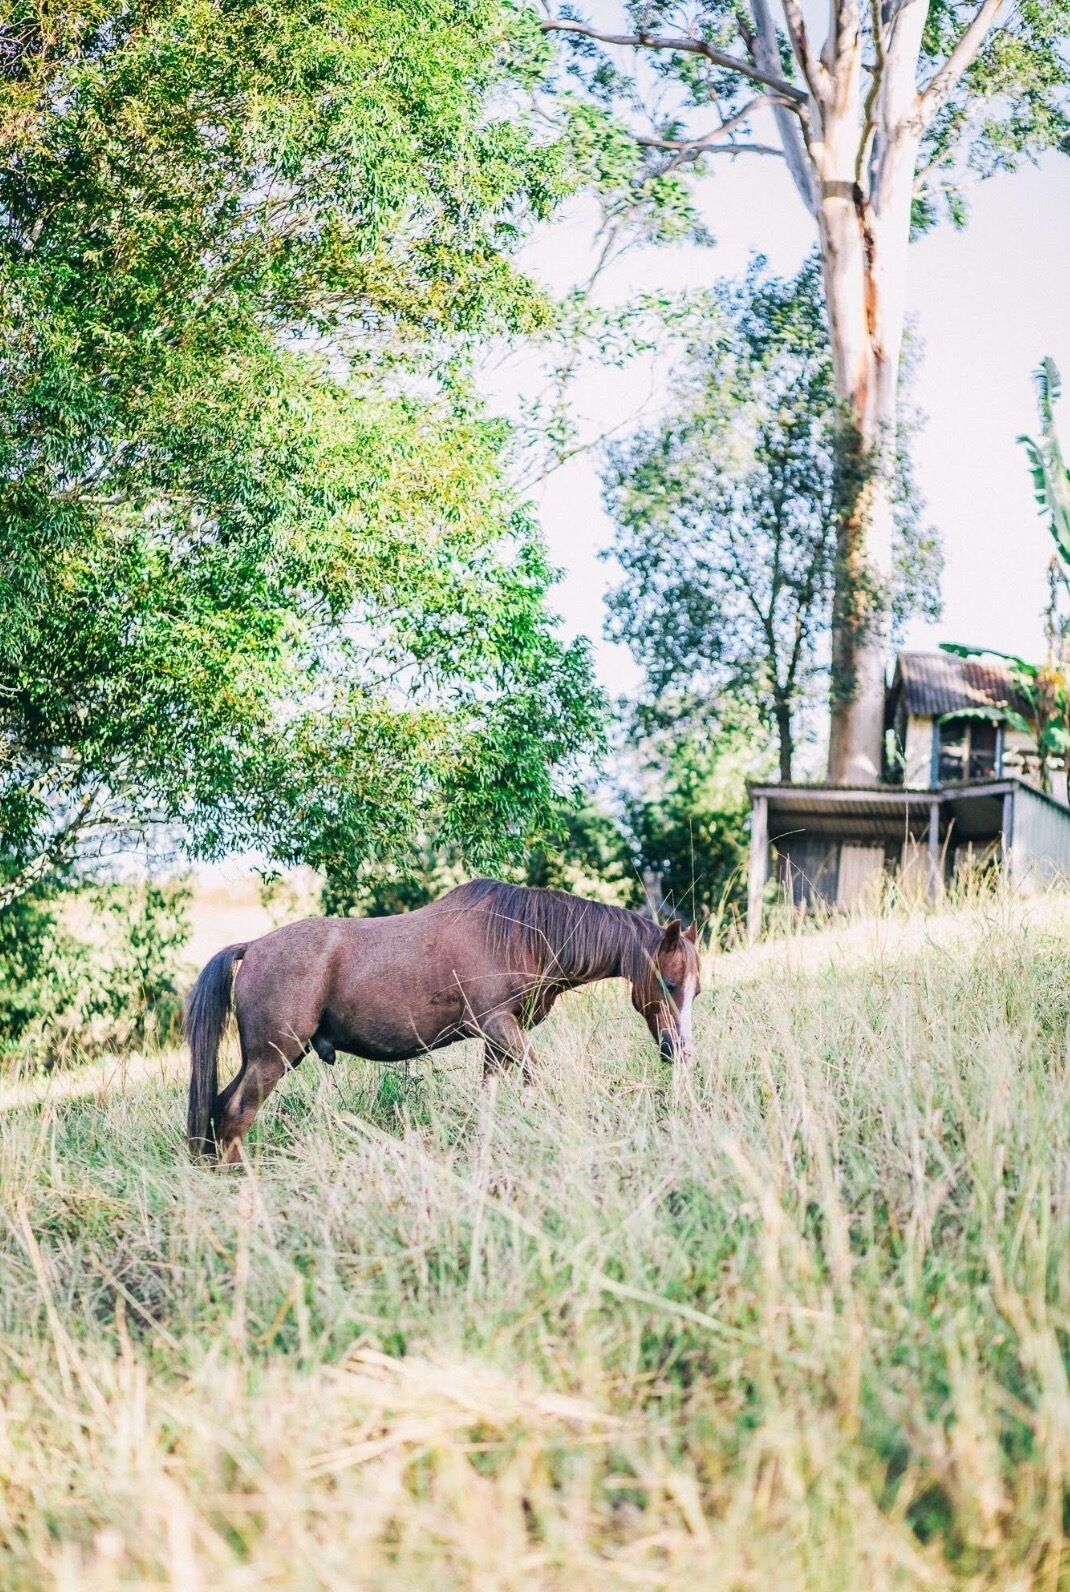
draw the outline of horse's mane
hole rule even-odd
[[[599,903],[556,889],[517,886],[483,877],[456,887],[435,904],[480,912],[485,920],[488,949],[503,955],[527,954],[542,976],[581,976],[618,963],[622,976],[638,983],[645,977],[662,932],[656,923],[635,912]]]

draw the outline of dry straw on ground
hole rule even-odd
[[[6,1587],[447,1588],[1047,1588],[1070,1584],[1064,1525],[1070,1455],[1067,1336],[1070,1331],[1070,901],[1035,910],[990,902],[948,924],[882,925],[721,963],[708,983],[692,1074],[667,1074],[617,991],[570,998],[542,1031],[542,1086],[533,1100],[509,1083],[481,1094],[475,1055],[455,1050],[404,1075],[346,1061],[331,1075],[307,1062],[277,1094],[253,1137],[249,1168],[227,1177],[190,1167],[182,1150],[178,1059],[8,1090],[0,1115],[0,1583]]]

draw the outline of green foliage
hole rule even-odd
[[[591,899],[639,910],[677,914],[727,939],[744,903],[749,811],[746,778],[769,772],[754,723],[726,727],[679,703],[658,717],[644,710],[623,709],[623,733],[632,741],[632,757],[619,756],[614,784],[576,807],[562,810],[521,864],[508,870],[510,876],[532,887],[563,889]],[[374,917],[419,909],[469,876],[457,852],[425,844],[400,864],[365,868],[349,890],[327,889],[324,910]]]
[[[965,221],[965,191],[979,179],[1014,170],[1046,149],[1066,149],[1070,125],[1067,91],[1070,74],[1065,42],[1070,34],[1070,9],[1065,0],[1031,0],[1004,10],[999,26],[988,34],[980,53],[926,133],[919,155],[916,194],[927,208],[921,230],[925,230],[944,212],[955,226]],[[975,9],[963,0],[952,0],[928,8],[921,62],[921,77],[927,80],[952,49],[972,18]]]
[[[542,843],[531,852],[526,863],[524,882],[530,885],[563,889],[603,902],[635,908],[644,906],[641,881],[642,859],[637,854],[634,842],[614,816],[596,801],[588,800],[581,808],[563,814]]]
[[[561,130],[570,160],[568,175],[570,184],[596,193],[604,216],[603,248],[610,251],[636,243],[673,244],[688,242],[705,246],[713,241],[685,178],[671,167],[658,152],[642,147],[614,111],[613,103],[599,104],[599,94],[581,96],[566,91],[558,102]]]
[[[841,431],[817,260],[812,258],[794,279],[777,278],[758,257],[743,281],[716,289],[713,314],[700,314],[664,422],[613,450],[605,495],[621,532],[612,553],[625,577],[609,597],[610,635],[628,644],[645,671],[652,695],[681,688],[714,698],[732,697],[754,708],[779,741],[782,778],[791,778],[796,714],[827,671],[841,469]],[[911,482],[904,426],[895,500],[898,535],[896,617],[938,611],[940,556],[934,533],[920,523],[921,501]]]
[[[365,856],[395,853],[428,825],[482,859],[520,851],[599,719],[584,648],[559,642],[543,601],[553,577],[531,519],[517,508],[501,478],[502,428],[483,418],[450,351],[450,338],[539,325],[546,308],[508,258],[526,218],[546,214],[567,183],[558,147],[490,108],[493,94],[535,71],[531,45],[508,37],[509,14],[491,0],[371,7],[358,0],[263,4],[48,8],[19,0],[5,34],[12,57],[0,99],[6,153],[0,179],[0,835],[11,891],[111,837],[177,821],[192,849],[209,856],[248,845],[346,880]]]
[[[139,886],[109,885],[97,890],[95,904],[105,948],[97,988],[81,1009],[85,1019],[103,1018],[110,1028],[109,1043],[142,1044],[148,1040],[176,1043],[180,1035],[183,992],[180,987],[185,950],[190,932],[191,887],[186,879],[148,880]]]
[[[189,938],[191,890],[186,880],[149,880],[139,884],[116,883],[78,889],[41,886],[22,892],[0,915],[0,1055],[49,1066],[81,1059],[100,1051],[177,1042],[180,1029],[184,950]]]
[[[49,1027],[76,1002],[84,959],[77,941],[62,927],[57,910],[57,890],[37,889],[21,893],[0,916],[0,1055],[17,1050],[33,1027]]]
[[[716,937],[727,939],[745,910],[750,808],[746,780],[770,775],[771,765],[760,726],[745,711],[720,722],[708,705],[678,700],[663,701],[656,710],[640,709],[635,716],[642,765],[640,781],[624,796],[624,812],[640,870],[655,880],[659,908],[699,923]]]
[[[1064,459],[1055,419],[1055,406],[1061,393],[1060,375],[1052,359],[1046,358],[1035,373],[1041,424],[1041,437],[1038,442],[1024,435],[1018,439],[1026,449],[1031,468],[1037,505],[1042,515],[1046,516],[1059,555],[1065,565],[1070,567],[1070,471]]]
[[[508,876],[531,886],[563,889],[612,904],[640,906],[643,899],[631,842],[617,821],[602,807],[590,798],[581,805],[561,809],[547,825],[544,832],[520,863],[507,870]],[[325,911],[377,917],[412,910],[423,906],[471,876],[458,850],[425,842],[413,849],[404,862],[363,868],[350,890],[328,887],[324,894]]]
[[[322,896],[323,911],[328,914],[380,917],[419,909],[469,877],[469,872],[458,855],[423,840],[413,845],[404,860],[366,864],[348,884],[328,882]]]

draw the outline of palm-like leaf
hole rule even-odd
[[[1064,562],[1070,565],[1070,475],[1063,457],[1055,421],[1055,405],[1061,393],[1060,375],[1051,357],[1045,359],[1035,374],[1041,422],[1041,437],[1039,441],[1023,435],[1018,439],[1026,449],[1030,463],[1036,501],[1041,512],[1049,517],[1049,527]]]
[[[1035,725],[1031,724],[1023,715],[1005,705],[989,707],[957,709],[953,712],[939,716],[938,723],[951,720],[970,719],[1001,722],[1028,735],[1034,735],[1036,731]]]
[[[959,657],[984,656],[1002,659],[1011,665],[1012,674],[1020,676],[1025,680],[1034,680],[1039,672],[1039,666],[1028,662],[1019,656],[991,648],[956,643],[944,642],[940,644],[940,650]]]

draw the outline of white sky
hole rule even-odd
[[[1033,502],[1026,458],[1015,437],[1038,428],[1031,374],[1046,353],[1054,357],[1070,390],[1070,159],[1052,154],[1039,166],[995,178],[971,190],[971,221],[963,233],[944,225],[913,246],[908,303],[922,346],[913,397],[929,421],[915,448],[916,476],[945,548],[944,619],[935,627],[915,625],[906,638],[911,646],[933,646],[945,638],[1037,656],[1042,645],[1040,613],[1045,599],[1044,573],[1052,544]],[[712,248],[666,248],[630,253],[611,268],[599,289],[603,301],[622,301],[638,288],[699,286],[741,271],[755,248],[781,273],[795,270],[813,243],[812,223],[800,206],[781,161],[746,155],[719,164],[700,189],[703,210],[718,243]],[[587,455],[562,468],[533,493],[552,555],[566,573],[554,596],[570,633],[585,632],[595,644],[600,676],[613,691],[632,688],[637,678],[627,653],[602,641],[602,596],[615,568],[597,560],[598,549],[612,543],[613,526],[601,507],[597,456]],[[592,210],[578,202],[530,246],[525,262],[537,277],[558,290],[577,280],[589,269]],[[646,403],[655,411],[661,396],[647,367],[587,376],[578,386],[577,404],[599,429],[625,421]],[[494,399],[509,410],[526,384],[520,368],[497,373]],[[1070,400],[1061,405],[1062,434],[1070,444]]]

